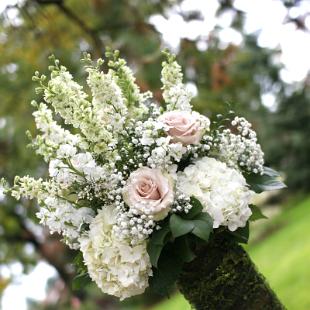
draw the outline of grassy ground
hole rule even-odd
[[[261,225],[266,225],[266,229],[274,232],[267,238],[252,245],[250,244],[247,249],[258,268],[265,276],[288,310],[310,310],[310,198],[307,198],[292,208],[286,208],[284,212],[272,219],[266,221]],[[177,295],[153,308],[151,310],[187,310],[191,309],[189,305],[180,294]]]

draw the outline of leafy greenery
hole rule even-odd
[[[255,221],[261,219],[267,219],[267,218],[262,212],[261,208],[258,207],[254,205],[250,205],[250,206],[252,213],[252,214],[249,220],[251,221]]]
[[[160,257],[162,251],[166,244],[170,241],[175,242],[179,237],[184,236],[190,233],[204,240],[204,241],[208,241],[210,233],[212,232],[212,220],[210,216],[206,213],[201,211],[203,208],[199,200],[194,197],[191,197],[191,201],[192,207],[187,214],[172,214],[169,220],[164,220],[161,224],[161,229],[153,233],[151,239],[149,240],[147,249],[150,256],[151,262],[154,267],[158,268],[158,261]],[[188,246],[186,241],[182,246],[183,252],[189,252]]]
[[[249,222],[247,222],[245,227],[238,228],[237,230],[232,232],[230,231],[226,231],[230,236],[232,239],[239,243],[248,243],[249,237]]]
[[[181,215],[173,214],[170,218],[170,227],[173,237],[175,238],[191,233],[204,240],[207,241],[212,230],[212,226],[213,222],[211,218],[208,213],[202,211],[203,207],[198,199],[191,197],[191,201],[192,207],[188,214]]]
[[[192,261],[195,257],[192,248],[196,243],[196,238],[189,238],[193,235],[207,242],[212,231],[212,218],[206,213],[201,211],[204,209],[198,199],[191,197],[192,209],[185,215],[172,214],[169,220],[164,220],[161,224],[161,229],[154,233],[148,243],[148,250],[153,268],[153,277],[150,278],[150,286],[152,290],[158,294],[165,296],[168,295],[182,269],[184,263]]]
[[[168,221],[164,221],[161,225],[161,229],[160,229],[156,231],[152,234],[152,237],[148,243],[147,249],[149,254],[152,266],[157,267],[158,260],[160,255],[163,248],[167,242],[170,235],[170,230],[169,226]]]
[[[85,265],[83,260],[83,256],[82,252],[78,252],[73,262],[74,265],[76,270],[76,275],[73,279],[72,284],[72,289],[74,290],[78,290],[83,288],[88,284],[92,281],[91,280],[89,276],[87,271],[87,267]]]
[[[298,202],[290,200],[287,207],[280,215],[270,219],[264,223],[265,230],[269,230],[273,228],[274,233],[257,243],[248,245],[247,249],[258,268],[266,277],[272,288],[276,293],[287,308],[297,310],[308,310],[310,306],[309,284],[310,272],[308,261],[310,254],[310,228],[309,224],[310,218],[310,198]],[[152,308],[152,310],[190,310],[191,307],[181,294],[176,294],[175,296]]]
[[[280,179],[280,174],[276,171],[268,167],[264,167],[264,171],[262,175],[258,174],[253,174],[247,175],[247,182],[250,186],[256,193],[260,193],[264,191],[269,191],[281,189],[286,187],[286,186]]]

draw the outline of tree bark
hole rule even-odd
[[[258,271],[248,255],[242,247],[236,243],[222,236],[217,236],[205,246],[196,251],[197,257],[190,263],[185,265],[184,269],[178,281],[178,285],[181,292],[194,308],[198,310],[223,310],[227,309],[246,310],[279,310],[285,309],[275,294],[266,282],[264,278]]]

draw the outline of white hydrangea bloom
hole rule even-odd
[[[129,297],[143,293],[148,285],[148,279],[152,274],[150,260],[146,248],[146,241],[142,241],[136,245],[131,245],[126,240],[118,238],[114,232],[113,227],[117,221],[117,211],[112,207],[107,206],[100,210],[90,226],[90,229],[87,236],[82,237],[80,241],[82,251],[85,263],[88,269],[89,274],[92,279],[104,293],[116,296],[122,300]]]
[[[178,190],[189,196],[195,196],[204,205],[204,211],[209,213],[213,220],[213,227],[217,228],[220,226],[227,226],[229,230],[233,231],[240,227],[244,227],[252,212],[249,207],[250,201],[254,193],[248,189],[246,181],[240,172],[213,158],[203,157],[191,165],[184,169],[184,171],[178,173]]]

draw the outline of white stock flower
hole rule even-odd
[[[105,293],[118,297],[122,300],[129,297],[143,293],[148,286],[148,279],[152,274],[150,259],[146,249],[146,241],[141,241],[136,245],[132,245],[124,239],[119,239],[114,232],[113,227],[116,223],[117,217],[117,212],[113,207],[107,206],[100,210],[90,226],[90,229],[87,236],[82,237],[80,241],[85,264],[86,264],[90,276],[96,283],[101,290]]]
[[[182,82],[183,78],[183,74],[182,74],[180,65],[176,61],[168,62],[163,62],[163,65],[161,75],[162,75],[161,79],[163,86],[163,97],[167,105],[167,110],[174,110],[176,109],[184,111],[191,111],[192,107],[190,103],[193,96],[186,88]]]
[[[233,231],[240,227],[244,227],[251,214],[249,206],[250,201],[254,193],[248,189],[246,181],[240,172],[234,169],[227,167],[227,165],[213,158],[203,157],[191,165],[184,169],[184,171],[178,173],[178,182],[177,186],[179,190],[189,196],[194,196],[201,202],[204,207],[204,211],[209,213],[213,220],[213,227],[217,228],[220,226],[227,226],[229,230]]]
[[[75,155],[77,151],[76,147],[73,146],[69,144],[64,144],[60,146],[57,152],[57,156],[60,158],[69,158]]]
[[[94,216],[94,212],[92,209],[85,207],[80,208],[76,208],[70,203],[64,200],[58,198],[52,197],[47,197],[44,201],[45,207],[41,207],[39,211],[36,215],[40,219],[40,223],[45,225],[49,227],[51,233],[57,232],[63,236],[65,241],[71,248],[75,249],[79,249],[79,244],[78,239],[81,234],[82,224],[89,224],[92,220]]]
[[[55,181],[61,184],[66,187],[70,186],[71,185],[76,181],[80,181],[82,180],[81,176],[78,175],[72,172],[69,168],[65,163],[58,159],[55,159],[50,161],[49,166],[49,173],[50,177],[54,178]]]
[[[90,153],[86,152],[87,153],[81,153],[74,155],[71,159],[71,163],[74,168],[85,175],[85,178],[89,181],[96,181],[105,176],[106,172],[106,170],[102,167],[97,165],[95,161]]]

